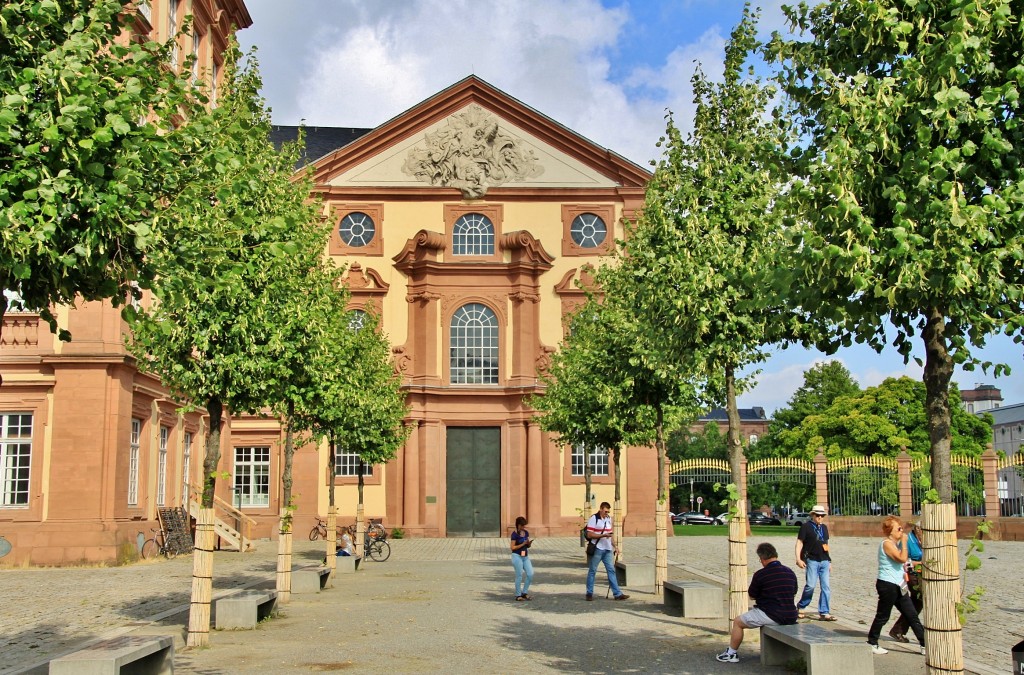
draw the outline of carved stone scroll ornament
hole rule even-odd
[[[544,170],[531,150],[525,148],[522,141],[501,129],[497,118],[477,105],[471,105],[465,110],[448,118],[447,125],[425,135],[424,142],[410,149],[402,168],[404,173],[429,184],[458,188],[465,199],[483,198],[488,188],[541,175]]]

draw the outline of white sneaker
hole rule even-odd
[[[716,658],[719,662],[732,663],[739,663],[738,653],[733,653],[731,654],[727,651],[717,655]]]
[[[871,645],[871,650],[874,655],[883,655],[888,653],[888,650],[878,645]]]

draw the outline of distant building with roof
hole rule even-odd
[[[983,411],[993,415],[993,447],[995,451],[1005,453],[1006,457],[1021,459],[1021,446],[1024,441],[1024,403],[1020,403]],[[1018,514],[1024,516],[1024,481],[1019,471],[1021,464],[1019,460],[1015,465],[1000,470],[997,475],[998,487],[1002,515]]]
[[[767,432],[770,421],[767,417],[763,407],[757,406],[749,408],[738,408],[740,420],[740,437],[749,444],[754,444]],[[727,430],[728,424],[728,416],[725,408],[713,408],[699,418],[695,424],[691,425],[690,431],[694,433],[701,433],[710,422],[716,422],[724,434]]]
[[[965,389],[960,391],[961,399],[966,410],[970,413],[978,413],[993,410],[1001,407],[1003,399],[1000,390],[993,385],[989,384],[976,384],[974,389]]]

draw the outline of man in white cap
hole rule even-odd
[[[805,570],[805,585],[797,607],[800,618],[807,618],[808,614],[803,611],[810,605],[816,586],[820,584],[818,608],[818,619],[825,621],[837,620],[831,613],[830,601],[831,597],[830,580],[831,560],[829,550],[829,531],[824,522],[827,511],[822,505],[818,504],[811,509],[811,518],[802,525],[795,544],[796,565]]]

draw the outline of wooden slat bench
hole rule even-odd
[[[146,635],[125,635],[95,643],[66,656],[52,660],[49,665],[49,673],[59,675],[116,675],[122,671],[141,674],[155,674],[173,673],[174,642],[172,636]]]
[[[678,608],[684,618],[719,618],[723,616],[723,602],[722,588],[717,585],[696,581],[666,581],[663,587],[663,602],[666,609]]]
[[[761,628],[761,665],[766,666],[785,665],[797,655],[802,655],[806,661],[808,675],[821,675],[839,673],[846,675],[874,675],[872,650],[863,636],[846,636],[820,626],[807,624],[765,626]]]
[[[273,615],[276,609],[277,597],[277,590],[246,590],[218,599],[215,604],[216,624],[217,629],[237,630],[242,629],[254,629],[259,621]]]

